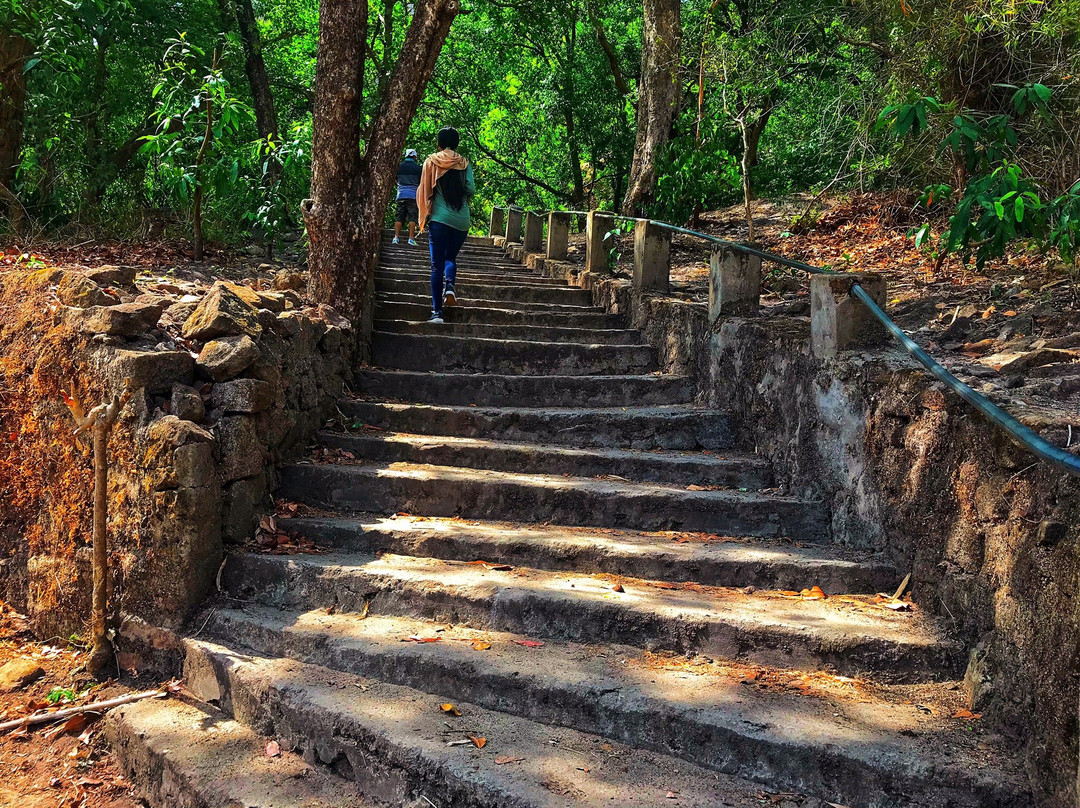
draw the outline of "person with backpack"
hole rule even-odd
[[[395,220],[395,234],[392,243],[396,245],[400,243],[401,230],[404,223],[408,221],[408,245],[413,246],[418,246],[415,240],[416,230],[418,219],[418,209],[416,199],[416,194],[420,181],[422,169],[418,161],[418,155],[415,149],[408,149],[405,153],[405,157],[399,166],[397,174],[397,181],[398,187],[397,194]]]
[[[417,193],[420,233],[428,226],[431,263],[431,287],[433,310],[429,323],[443,323],[443,309],[457,304],[455,285],[458,254],[464,243],[471,225],[469,201],[475,192],[473,169],[469,161],[456,151],[460,140],[459,132],[450,126],[439,131],[437,138],[438,151],[425,160]]]

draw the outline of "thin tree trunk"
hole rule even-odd
[[[195,186],[193,196],[193,227],[194,249],[193,260],[199,262],[203,261],[204,243],[202,228],[202,211],[203,187],[201,173],[201,167],[213,135],[213,101],[208,96],[206,100],[207,106],[207,122],[203,140],[196,158],[195,169]]]
[[[660,151],[670,138],[678,99],[678,78],[681,29],[679,0],[644,0],[644,16],[641,73],[637,111],[637,130],[635,148],[627,191],[622,204],[623,214],[634,215],[652,198],[656,182],[656,162]]]
[[[0,185],[9,192],[3,195],[8,204],[0,203],[0,213],[7,212],[16,231],[22,218],[22,209],[14,193],[15,176],[20,159],[25,122],[26,84],[25,66],[31,51],[29,42],[20,35],[0,30]]]
[[[87,131],[86,156],[90,179],[86,193],[86,202],[92,207],[99,204],[107,188],[106,178],[109,174],[108,162],[103,152],[101,130],[101,114],[105,108],[106,60],[108,41],[103,35],[95,43],[95,56],[91,100],[92,106],[86,122]]]
[[[88,668],[94,674],[102,672],[113,656],[113,649],[107,633],[108,571],[107,506],[108,469],[107,446],[111,424],[101,417],[93,427],[93,446],[95,474],[92,547],[93,555],[93,584],[91,618],[91,630],[92,646]]]
[[[249,81],[258,132],[262,139],[270,139],[276,142],[278,134],[278,122],[275,104],[263,56],[261,39],[251,0],[234,0],[237,21],[245,55],[245,71]]]
[[[744,214],[747,226],[748,241],[753,242],[757,239],[752,213],[753,189],[751,171],[758,162],[758,152],[760,139],[774,108],[771,100],[753,121],[749,120],[749,109],[745,108],[738,120],[742,139],[743,151],[740,164],[744,202]]]
[[[369,135],[367,151],[362,157],[359,149],[365,43],[368,8],[367,0],[323,0],[320,15],[318,57],[316,73],[311,197],[301,204],[309,239],[310,292],[319,301],[334,306],[355,324],[363,359],[368,355],[374,270],[384,214],[396,181],[396,168],[412,120],[451,25],[460,9],[459,0],[434,0],[418,3]]]
[[[594,2],[589,2],[588,7],[588,13],[599,44],[608,62],[616,90],[620,96],[628,95],[630,90],[620,66],[616,52],[608,39]]]
[[[567,39],[566,63],[564,81],[564,113],[573,187],[572,203],[575,208],[582,209],[585,198],[584,181],[581,165],[581,152],[574,120],[574,110],[576,106],[576,98],[575,75],[576,71],[577,17],[576,12],[570,19],[570,35]]]

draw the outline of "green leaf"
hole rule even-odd
[[[1024,200],[1023,196],[1018,196],[1015,201],[1014,207],[1015,213],[1016,222],[1023,222],[1025,210]]]

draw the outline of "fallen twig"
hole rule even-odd
[[[6,722],[0,724],[0,733],[15,729],[62,720],[78,714],[90,712],[102,712],[112,708],[144,699],[156,697],[161,698],[167,697],[170,691],[166,689],[146,691],[134,693],[108,700],[70,708],[50,713],[39,713]]]

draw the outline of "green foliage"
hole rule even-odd
[[[723,145],[718,127],[710,126],[710,136],[705,138],[700,145],[696,143],[693,131],[687,115],[679,128],[686,132],[669,141],[658,164],[658,177],[656,197],[650,212],[653,218],[678,223],[689,221],[695,213],[731,203],[736,199],[740,183],[738,160]]]

